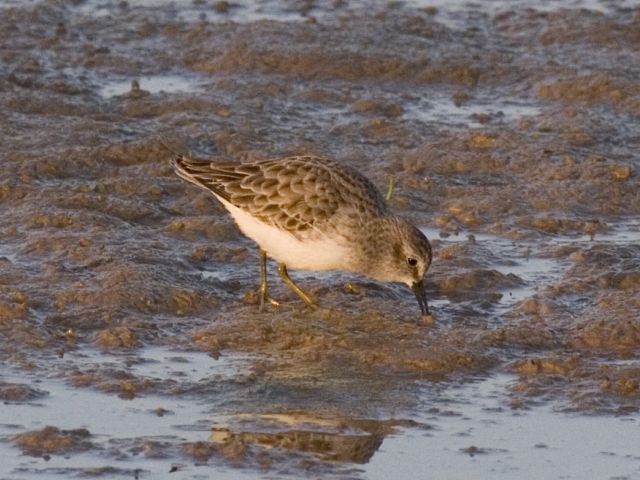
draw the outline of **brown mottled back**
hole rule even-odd
[[[268,224],[288,230],[295,234],[314,228],[325,228],[334,216],[346,217],[385,216],[387,211],[385,200],[375,186],[366,178],[354,169],[327,159],[311,156],[290,157],[281,159],[260,161],[249,164],[214,163],[178,156],[175,161],[178,173],[182,178],[209,189],[217,196],[246,211]]]

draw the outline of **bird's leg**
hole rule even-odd
[[[309,307],[316,309],[317,307],[312,301],[295,283],[289,276],[287,270],[285,263],[279,263],[277,269],[278,273],[282,279]]]
[[[385,197],[386,202],[389,203],[392,197],[392,195],[394,187],[394,182],[393,177],[390,177],[389,180],[389,185],[387,193]]]
[[[260,311],[262,312],[264,308],[265,303],[268,302],[275,306],[279,306],[279,302],[268,295],[267,272],[266,264],[267,258],[267,253],[262,249],[259,250],[260,257],[260,261],[261,283],[258,292],[260,296]]]

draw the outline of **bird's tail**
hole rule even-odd
[[[201,160],[193,159],[177,154],[171,160],[171,164],[174,168],[176,174],[185,180],[204,188],[208,188],[208,186],[204,184],[203,179],[201,175],[207,171],[210,168],[211,162],[206,162]]]

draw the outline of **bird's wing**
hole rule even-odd
[[[306,156],[261,161],[247,164],[221,163],[190,159],[178,156],[174,161],[177,174],[188,181],[210,190],[217,196],[246,211],[268,224],[295,232],[320,227],[330,221],[337,213],[358,214],[364,212],[374,215],[382,215],[387,210],[384,198],[370,181],[350,167],[322,158]]]

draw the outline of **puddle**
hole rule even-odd
[[[376,479],[401,478],[411,479],[426,478],[532,478],[640,478],[640,457],[635,449],[638,427],[637,418],[568,415],[556,413],[548,405],[524,411],[513,411],[504,404],[504,392],[512,378],[507,375],[498,375],[477,383],[448,389],[435,399],[428,393],[429,387],[425,387],[424,410],[431,407],[438,410],[430,416],[423,411],[416,419],[430,424],[434,428],[426,432],[403,428],[402,434],[386,439],[380,451],[365,468],[367,478]]]
[[[134,79],[116,80],[110,82],[102,85],[99,94],[104,98],[110,98],[115,96],[126,95],[132,91],[132,81],[137,80],[140,90],[148,92],[152,94],[162,93],[192,93],[198,90],[198,82],[194,79],[184,75],[157,75],[155,76],[148,76],[138,77]]]
[[[551,284],[560,278],[569,267],[568,263],[552,258],[544,258],[536,255],[539,251],[539,242],[532,242],[514,241],[491,235],[483,234],[473,234],[474,244],[482,247],[499,258],[499,264],[490,264],[483,267],[498,271],[503,275],[515,275],[525,282],[525,286],[501,291],[503,295],[497,304],[502,308],[510,308],[517,302],[524,300],[535,294],[538,288]],[[441,248],[460,242],[468,242],[470,233],[461,233],[441,238],[439,229],[426,229],[421,230],[431,239],[437,239]],[[444,299],[438,302],[450,303]]]
[[[11,264],[13,269],[18,266],[24,268],[28,268],[33,266],[33,262],[30,262],[29,259],[15,253],[17,250],[16,246],[12,244],[0,244],[0,262],[5,261]]]
[[[344,478],[346,468],[351,478],[452,478],[609,478],[613,476],[639,479],[640,459],[636,451],[637,419],[628,417],[575,416],[554,412],[550,405],[515,411],[506,406],[508,387],[515,377],[499,374],[471,383],[442,385],[435,383],[419,383],[419,407],[413,409],[409,420],[404,420],[402,412],[387,420],[327,417],[296,413],[227,415],[214,407],[208,396],[146,396],[127,401],[92,389],[71,387],[60,379],[32,376],[33,383],[48,394],[36,400],[25,402],[4,402],[0,433],[4,438],[50,425],[63,429],[87,428],[91,434],[92,448],[87,452],[35,457],[23,455],[8,442],[0,442],[3,465],[0,469],[3,478],[42,478],[52,474],[82,476],[102,470],[101,478],[161,478],[175,468],[183,478],[207,478],[211,475],[227,478],[264,478],[265,474],[294,478],[301,462],[320,461],[311,471],[322,472],[322,478]],[[157,347],[142,350],[130,368],[139,374],[209,382],[242,368],[244,360],[235,356],[216,362],[201,352],[174,352]],[[253,449],[236,468],[218,457],[196,461],[179,453],[187,442],[207,442],[199,445],[222,445],[222,451],[228,451],[234,444]],[[24,379],[24,374],[3,374],[3,380]],[[251,403],[268,403],[258,395]],[[107,360],[120,365],[125,358]],[[233,409],[240,411],[247,405],[236,404]]]
[[[17,259],[16,255],[7,251],[8,249],[3,248],[3,247],[4,246],[0,245],[0,259],[5,259],[9,261],[10,263],[15,264],[17,263]]]
[[[230,21],[244,23],[268,20],[282,22],[304,22],[310,17],[327,22],[335,20],[337,16],[372,7],[369,3],[362,0],[346,2],[330,2],[326,4],[312,5],[281,2],[273,0],[250,1],[238,3],[234,2],[196,1],[183,5],[173,0],[127,0],[126,5],[118,0],[87,0],[75,7],[80,14],[101,17],[118,15],[132,9],[148,11],[155,8],[160,9],[166,15],[167,8],[174,8],[173,15],[165,20],[192,22],[198,21],[221,22]],[[477,10],[494,15],[501,11],[523,8],[533,8],[543,11],[551,11],[563,8],[596,10],[608,13],[623,8],[633,8],[636,4],[630,0],[609,1],[597,0],[543,0],[538,2],[493,0],[480,3],[464,0],[445,1],[440,0],[409,0],[401,3],[405,10],[416,9],[437,8],[435,20],[453,28],[463,27],[458,18],[460,12]],[[15,0],[0,0],[0,7],[10,7],[20,3]],[[378,11],[389,8],[384,2],[376,5]]]
[[[442,9],[446,9],[450,11],[471,9],[488,10],[492,13],[499,11],[522,7],[545,11],[550,11],[560,9],[584,9],[605,11],[609,11],[619,8],[632,8],[636,3],[631,0],[561,0],[539,0],[534,2],[523,0],[486,0],[482,2],[475,2],[468,0],[406,0],[406,5],[418,8],[436,7]]]
[[[483,266],[497,271],[504,275],[514,274],[525,282],[524,286],[500,291],[503,295],[496,305],[503,309],[511,308],[514,304],[535,295],[537,291],[558,281],[573,264],[566,259],[546,257],[545,251],[558,246],[571,244],[586,247],[598,244],[623,245],[640,242],[640,221],[633,219],[625,219],[616,224],[609,224],[609,229],[592,237],[584,233],[573,236],[553,236],[545,240],[527,241],[520,240],[515,241],[487,234],[473,233],[474,243],[499,258],[499,263],[488,264]],[[442,237],[439,229],[422,228],[423,233],[433,240],[438,239],[439,249],[456,243],[469,241],[470,232],[462,232]],[[447,300],[439,299],[433,301],[434,306],[451,303]]]
[[[622,219],[609,219],[607,224],[608,228],[606,231],[597,233],[593,236],[582,234],[572,238],[559,237],[553,241],[558,244],[563,244],[571,242],[578,242],[595,244],[597,243],[621,245],[636,243],[640,242],[640,219],[632,218],[626,218]]]
[[[47,459],[19,455],[19,450],[4,442],[0,442],[0,454],[4,460],[0,471],[0,478],[39,478],[51,474],[86,474],[86,470],[98,469],[112,463],[118,472],[112,476],[132,478],[135,470],[141,470],[138,478],[162,478],[176,462],[177,451],[182,443],[206,440],[210,434],[212,419],[212,403],[205,395],[183,394],[176,398],[164,396],[138,396],[129,402],[91,388],[76,388],[53,376],[43,377],[42,371],[32,375],[4,370],[0,378],[4,382],[28,383],[47,394],[35,400],[23,402],[5,402],[0,419],[0,436],[5,438],[27,431],[39,430],[50,424],[62,430],[85,428],[93,435],[90,440],[94,446],[89,453],[65,455],[52,455]],[[62,369],[85,368],[118,368],[145,378],[176,379],[182,385],[217,383],[236,379],[246,368],[248,357],[241,355],[223,355],[216,361],[203,352],[175,352],[157,346],[128,355],[105,356],[96,351],[69,353],[60,361]],[[151,458],[136,453],[141,442],[160,442],[171,454],[172,460]],[[255,478],[238,471],[228,471],[221,466],[215,470],[227,478]],[[192,465],[184,469],[188,479],[197,473]],[[18,477],[4,477],[10,473]]]
[[[7,8],[23,6],[25,1],[21,0],[1,0],[0,3],[0,8]],[[29,3],[35,4],[36,2],[35,0],[31,0],[31,2]]]
[[[257,1],[237,3],[233,2],[190,2],[182,4],[173,0],[128,0],[126,8],[122,8],[122,3],[118,0],[87,0],[77,7],[79,14],[97,17],[116,16],[132,9],[144,10],[150,13],[150,9],[159,8],[166,16],[167,7],[174,8],[174,14],[166,18],[167,21],[176,21],[193,22],[198,21],[221,22],[231,21],[245,23],[267,20],[286,22],[299,21],[305,21],[305,17],[297,10],[275,0],[269,1]]]
[[[482,128],[487,124],[513,123],[523,117],[536,116],[543,112],[542,108],[532,105],[525,100],[513,99],[498,101],[494,98],[481,96],[471,99],[459,106],[455,104],[454,99],[450,97],[437,98],[437,93],[432,88],[421,92],[417,90],[413,92],[414,96],[408,99],[399,97],[394,99],[393,103],[402,107],[401,119],[409,123],[414,122],[432,126],[436,124],[452,127]],[[354,110],[353,105],[334,107],[325,106],[320,109],[316,108],[308,108],[300,118],[284,115],[279,118],[274,116],[273,121],[280,125],[289,125],[293,130],[313,128],[316,123],[322,128],[329,129],[349,124],[362,122],[362,114]],[[391,93],[383,90],[377,91],[370,90],[358,92],[361,96],[360,100],[387,96]],[[295,101],[299,104],[306,100],[302,97]],[[288,110],[293,110],[294,105],[290,105]]]
[[[479,128],[488,122],[513,122],[524,116],[535,116],[541,113],[541,108],[530,105],[515,103],[511,101],[500,104],[494,100],[486,103],[474,103],[470,102],[457,107],[452,98],[445,98],[437,100],[422,98],[418,101],[413,103],[409,102],[404,106],[405,110],[403,117],[408,120],[417,120],[429,124],[438,123],[444,125],[457,126],[464,125],[470,128]]]

